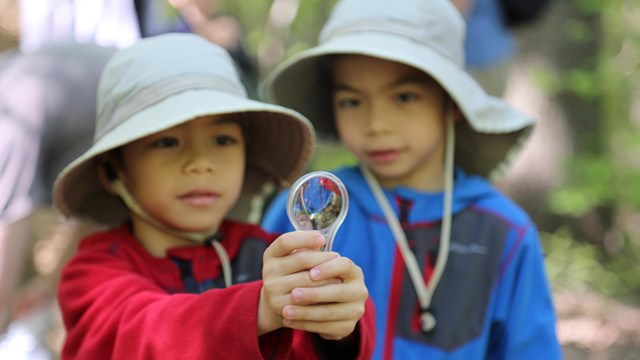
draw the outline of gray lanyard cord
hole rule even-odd
[[[394,236],[416,292],[421,309],[421,327],[424,332],[430,332],[436,325],[436,320],[430,309],[432,297],[444,271],[447,261],[449,250],[452,214],[453,177],[454,133],[453,121],[449,115],[446,124],[445,163],[444,176],[444,192],[443,215],[440,244],[435,266],[428,285],[425,285],[418,262],[409,247],[407,238],[380,185],[368,168],[363,165],[359,166],[381,209]]]

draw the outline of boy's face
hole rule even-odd
[[[372,172],[384,188],[401,185],[423,190],[438,190],[442,188],[443,171],[445,108],[446,95],[440,86],[431,78],[421,71],[403,64],[361,55],[338,55],[332,61],[333,91],[333,105],[337,129],[341,140]]]
[[[217,227],[237,200],[242,187],[245,167],[245,146],[243,133],[240,124],[227,116],[205,116],[188,122],[125,145],[122,152],[123,181],[133,197],[144,210],[155,219],[176,230],[194,232],[207,232]],[[146,234],[159,231],[133,214],[132,219],[136,236],[150,238]]]

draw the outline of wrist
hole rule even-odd
[[[268,306],[264,292],[264,288],[261,286],[260,292],[258,312],[257,320],[258,324],[258,337],[272,331],[279,329],[282,325],[282,320],[279,316],[275,316]]]

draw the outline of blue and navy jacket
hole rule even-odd
[[[413,285],[391,231],[375,199],[359,169],[354,166],[333,172],[345,183],[349,193],[349,211],[335,238],[333,250],[351,259],[362,268],[367,286],[376,308],[376,347],[374,359],[458,359],[462,360],[485,359],[560,359],[561,353],[555,330],[556,318],[549,285],[545,273],[543,256],[536,227],[525,212],[481,177],[468,175],[457,168],[453,196],[453,213],[449,255],[445,270],[433,296],[431,307],[437,321],[435,329],[427,333],[421,331],[419,323],[420,308]],[[425,278],[429,277],[438,253],[444,194],[420,192],[410,188],[398,187],[384,190],[397,215]],[[269,207],[262,224],[267,231],[287,231],[291,229],[285,210],[287,193],[281,193]]]

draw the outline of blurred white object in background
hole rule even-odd
[[[53,356],[42,341],[46,338],[46,333],[50,327],[51,319],[51,313],[48,306],[44,306],[31,312],[23,318],[13,321],[9,326],[6,333],[0,336],[0,359],[7,360],[52,360]]]

